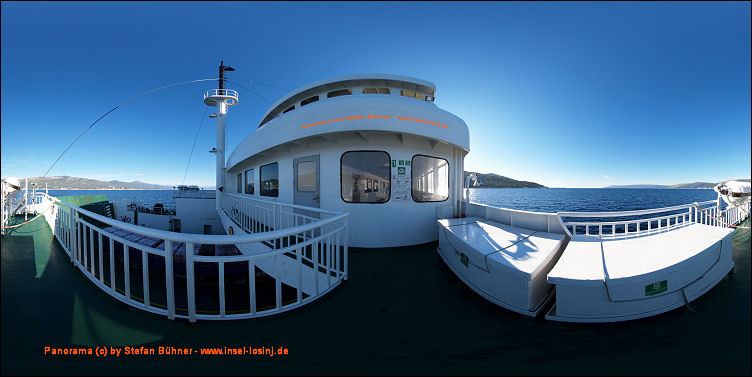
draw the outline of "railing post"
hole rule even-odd
[[[274,230],[276,230],[280,229],[281,221],[281,208],[279,204],[275,202],[274,207],[274,226],[275,226]]]
[[[297,297],[297,301],[299,304],[302,300],[302,289],[303,283],[302,281],[303,277],[302,270],[303,272],[302,252],[299,246],[296,250],[296,256],[298,267],[298,274]],[[316,277],[317,271],[314,271],[314,277]]]
[[[164,244],[165,246],[165,275],[168,315],[168,319],[175,319],[175,305],[174,288],[173,263],[172,240],[165,240]]]
[[[90,255],[89,268],[93,278],[95,269],[94,262],[94,244],[93,227],[90,226],[88,227],[89,231],[89,239],[86,244],[90,247],[89,257]]]
[[[226,298],[225,295],[225,267],[224,262],[220,261],[216,263],[218,263],[219,271],[219,277],[218,275],[219,283],[219,309],[220,317],[224,318],[226,314],[225,303]]]
[[[144,249],[141,250],[142,260],[142,276],[143,298],[143,304],[146,309],[150,306],[150,298],[149,277],[148,252]]]
[[[115,275],[116,277],[115,263],[114,244],[114,240],[110,234],[109,239],[109,243],[110,259],[109,257],[110,265],[110,284],[111,292],[114,293],[116,292],[116,280]]]
[[[124,288],[125,296],[129,302],[131,300],[130,291],[130,275],[129,250],[130,248],[128,244],[123,243],[124,252],[123,256],[124,272],[124,284],[125,282]]]
[[[343,220],[345,221],[344,234],[344,251],[343,249],[344,255],[344,279],[347,280],[349,275],[348,272],[348,236],[347,217]],[[338,249],[339,251],[339,246]]]
[[[313,244],[311,244],[311,246],[313,261],[314,291],[317,296],[319,292],[318,286],[319,278],[318,280],[319,274],[319,256],[317,251],[313,249]]]
[[[71,206],[70,211],[70,228],[69,226],[71,244],[70,253],[71,259],[71,263],[75,264],[78,259],[78,251],[76,251],[76,241],[78,238],[78,233],[76,230],[76,216],[78,214]]]
[[[194,264],[193,261],[194,244],[189,241],[186,245],[185,257],[186,263],[186,275],[187,291],[188,313],[190,322],[196,322],[195,286]]]
[[[274,262],[276,272],[278,277],[275,277],[275,289],[276,307],[278,310],[282,308],[281,279],[281,270],[279,264],[279,254],[275,254],[275,264]]]
[[[248,278],[249,286],[250,314],[252,315],[256,314],[256,301],[255,297],[256,295],[255,290],[256,292],[255,277],[255,263],[253,259],[248,259],[248,274],[249,280]]]
[[[102,233],[98,231],[98,243],[99,249],[98,247],[99,264],[98,262],[99,268],[99,276],[100,284],[104,284],[103,263],[103,250],[102,237]]]

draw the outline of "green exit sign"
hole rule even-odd
[[[667,280],[666,280],[651,284],[645,286],[645,296],[653,296],[667,291]]]

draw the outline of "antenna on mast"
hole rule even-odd
[[[219,84],[218,88],[220,89],[224,89],[224,80],[225,82],[224,73],[226,71],[234,71],[236,70],[232,67],[228,66],[224,66],[223,61],[222,59],[219,69]]]

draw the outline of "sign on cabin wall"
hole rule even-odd
[[[410,187],[411,181],[410,177],[411,171],[411,160],[392,160],[391,175],[392,176],[391,183],[391,199],[397,201],[407,201],[410,197]]]

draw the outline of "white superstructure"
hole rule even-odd
[[[615,212],[570,212],[544,213],[497,208],[462,200],[463,160],[469,150],[469,128],[460,118],[434,105],[436,85],[416,78],[381,74],[354,75],[320,81],[294,90],[271,106],[257,125],[247,125],[251,132],[226,159],[225,120],[229,108],[238,103],[238,92],[224,88],[224,71],[235,70],[220,64],[219,88],[204,92],[204,104],[216,107],[217,128],[216,145],[216,192],[181,185],[175,193],[176,211],[167,210],[160,204],[143,211],[123,201],[101,215],[37,191],[17,193],[21,183],[10,178],[2,182],[3,231],[23,224],[9,225],[9,218],[20,211],[44,215],[74,265],[102,290],[128,305],[175,319],[235,319],[265,316],[288,311],[316,300],[348,279],[348,246],[380,248],[438,241],[437,253],[458,278],[483,297],[501,307],[534,317],[545,311],[547,320],[578,322],[613,322],[647,317],[686,305],[712,288],[733,268],[732,229],[750,215],[749,183],[730,182],[717,186],[718,200],[655,209]],[[195,289],[206,278],[218,282],[216,290]],[[149,288],[152,283],[167,294],[152,301]],[[185,277],[185,291],[175,289],[175,277]],[[113,282],[124,281],[122,293]],[[471,174],[465,186],[478,179]],[[248,294],[227,295],[240,289]],[[730,206],[721,208],[721,196]]]
[[[292,91],[269,108],[255,131],[240,143],[227,159],[226,192],[248,197],[350,213],[349,245],[361,247],[385,247],[418,244],[437,240],[434,219],[459,214],[464,156],[469,152],[469,134],[467,126],[461,119],[434,104],[435,85],[427,81],[403,76],[367,74],[341,77],[320,81]]]

